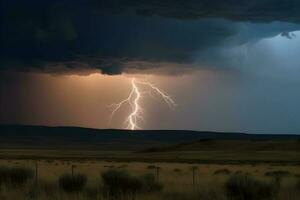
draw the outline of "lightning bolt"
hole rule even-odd
[[[131,111],[124,123],[128,123],[126,129],[132,129],[130,130],[140,129],[139,122],[143,120],[142,113],[143,115],[143,110],[141,106],[141,102],[143,95],[143,94],[147,94],[152,95],[151,91],[155,92],[157,95],[161,97],[168,106],[172,109],[176,107],[176,104],[174,100],[167,94],[151,83],[137,80],[134,78],[132,78],[131,83],[131,90],[128,96],[123,100],[116,104],[112,104],[113,110],[112,110],[109,122],[109,125],[117,111],[119,111],[123,105],[128,104],[130,105],[131,109]],[[146,91],[142,91],[139,86],[143,86],[151,90]]]

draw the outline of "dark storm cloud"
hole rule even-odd
[[[1,5],[1,50],[0,61],[2,70],[12,68],[24,71],[33,70],[57,73],[70,71],[75,73],[98,70],[106,74],[119,74],[125,71],[144,70],[154,67],[160,66],[160,63],[187,64],[194,64],[196,59],[199,66],[211,64],[211,56],[225,46],[237,45],[284,33],[300,29],[299,26],[287,22],[300,23],[300,2],[295,0],[269,0],[265,1],[233,0],[224,1],[218,0],[187,1],[131,0],[114,1],[110,0],[100,1],[93,0],[81,1],[62,0],[58,1],[43,1],[31,0],[27,1],[15,0],[2,0]],[[286,23],[274,23],[261,27],[259,23],[275,21],[286,21]],[[245,23],[243,21],[250,21],[255,24]],[[140,63],[137,65],[130,65],[130,63]],[[238,22],[232,23],[230,19]]]

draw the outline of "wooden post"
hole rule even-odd
[[[193,173],[193,185],[195,185],[195,169],[194,167],[192,171]]]
[[[72,179],[74,175],[74,171],[76,167],[76,165],[72,165],[71,167],[71,171],[72,177]]]
[[[35,168],[35,178],[36,188],[38,185],[38,161],[36,161]]]
[[[71,165],[71,173],[73,179],[74,173],[74,165]]]
[[[195,174],[196,176],[196,170],[199,168],[197,166],[193,166],[192,169],[192,177],[193,175],[192,180],[193,185],[195,185],[196,181]]]
[[[159,181],[159,173],[160,167],[156,167],[156,177],[158,183]]]
[[[36,161],[35,166],[35,199],[38,200],[38,161]]]

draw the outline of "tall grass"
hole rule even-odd
[[[296,183],[296,188],[299,192],[300,190],[300,179],[299,177]]]
[[[228,175],[232,172],[230,170],[226,169],[221,169],[217,170],[213,173],[216,175]]]
[[[141,177],[141,178],[143,185],[142,190],[145,192],[152,192],[161,191],[163,188],[163,184],[158,182],[157,183],[155,176],[152,174],[145,174],[145,175]]]
[[[260,181],[257,180],[253,177],[249,175],[245,174],[235,174],[230,177],[225,184],[226,193],[229,200],[273,200],[276,195],[276,191],[274,186],[273,184]]]
[[[86,175],[80,174],[73,174],[75,175],[67,174],[63,174],[63,175],[59,177],[59,186],[66,192],[78,192],[82,191],[84,187],[86,184],[87,179]]]
[[[106,191],[107,195],[113,198],[116,198],[122,195],[134,195],[139,191],[140,191],[142,187],[142,183],[141,180],[136,177],[130,175],[127,171],[115,170],[109,170],[101,174],[103,182],[105,193]]]
[[[134,198],[138,192],[139,193],[145,192],[147,193],[162,190],[163,186],[163,185],[155,181],[155,176],[151,174],[147,174],[143,176],[140,177],[134,176],[123,170],[109,170],[101,174],[103,182],[103,189],[106,194],[106,196],[110,197],[112,199],[119,199],[121,195],[124,199],[124,197]]]
[[[163,194],[162,195],[162,199],[165,200],[225,200],[224,196],[214,191],[204,192],[206,191],[201,191],[183,192],[178,192],[174,191],[176,192],[167,192]]]
[[[295,167],[277,166],[269,166],[263,165],[259,166],[260,173],[255,173],[256,168],[241,166],[228,166],[220,167],[220,165],[214,167],[210,166],[198,166],[200,172],[195,174],[197,180],[193,186],[190,170],[184,170],[178,173],[173,169],[189,169],[193,165],[176,164],[168,163],[158,165],[164,169],[161,173],[159,182],[156,180],[155,171],[147,170],[148,163],[129,163],[126,169],[117,167],[112,169],[108,168],[104,168],[104,164],[100,165],[77,165],[79,170],[82,174],[75,173],[73,177],[69,174],[57,175],[62,174],[66,170],[70,170],[68,166],[52,169],[55,163],[51,164],[45,163],[40,165],[38,184],[33,181],[34,176],[31,169],[29,169],[31,176],[24,176],[24,173],[16,173],[15,167],[0,167],[0,178],[1,182],[0,191],[0,200],[85,200],[183,200],[288,200],[298,200],[300,193],[300,179],[296,176],[287,176],[279,187],[273,180],[273,177],[279,174],[275,171],[289,171],[293,174],[299,173],[299,168]],[[220,170],[221,177],[213,174],[220,169],[228,169],[231,173],[225,176],[223,176],[225,170]],[[265,176],[267,172],[275,172],[274,176]],[[28,168],[17,167],[23,171]],[[120,164],[110,163],[116,166],[120,166]],[[233,173],[238,170],[239,174]],[[21,181],[11,181],[16,179]],[[19,161],[19,165],[23,162]],[[12,176],[8,174],[15,174]]]
[[[23,167],[9,167],[1,166],[0,169],[0,185],[12,186],[15,187],[21,186],[28,182],[28,181],[34,177],[34,174],[32,169]]]

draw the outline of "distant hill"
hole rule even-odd
[[[161,147],[172,146],[169,148],[188,149],[219,148],[217,143],[210,144],[209,140],[252,140],[259,141],[264,140],[279,141],[300,140],[300,135],[278,134],[248,134],[242,133],[208,132],[177,130],[139,130],[133,131],[127,130],[105,129],[95,129],[75,127],[58,127],[36,126],[14,125],[0,125],[0,148],[44,148],[48,149],[55,148],[59,148],[78,149],[83,148],[105,150],[139,150],[154,147]],[[183,145],[171,146],[180,143],[185,143],[186,146]],[[191,141],[198,141],[203,141],[199,143],[194,143]],[[226,146],[232,146],[229,142]],[[206,144],[202,146],[198,144]]]
[[[141,151],[144,152],[161,152],[196,151],[232,151],[236,152],[247,151],[283,151],[281,152],[290,151],[300,151],[300,140],[224,140],[206,139],[202,139],[196,141],[172,145],[165,147],[151,148]]]

